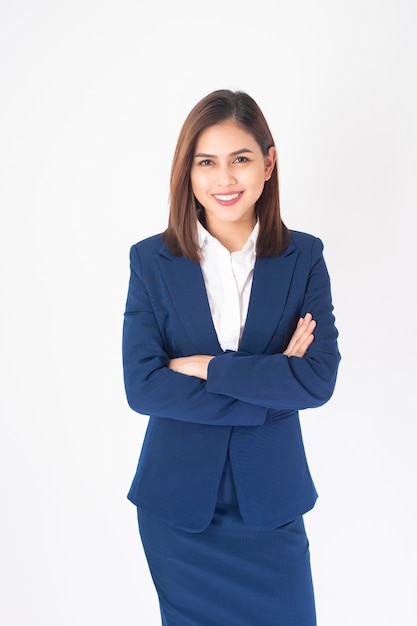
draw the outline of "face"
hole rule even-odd
[[[232,225],[246,225],[250,233],[256,221],[255,204],[263,190],[265,182],[270,178],[276,159],[276,147],[270,148],[267,156],[263,155],[261,149],[253,136],[233,121],[229,121],[209,127],[202,132],[197,142],[193,163],[191,169],[191,184],[194,195],[204,208],[208,230],[214,234],[223,228],[228,228]]]

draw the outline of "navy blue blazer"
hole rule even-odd
[[[256,261],[246,323],[238,352],[221,350],[213,324],[200,265],[184,257],[173,257],[158,234],[131,247],[131,273],[123,329],[124,379],[128,403],[135,412],[150,416],[137,470],[128,497],[133,503],[176,527],[197,533],[207,527],[213,516],[221,475],[229,452],[241,515],[247,526],[256,529],[270,529],[294,519],[314,506],[317,495],[307,464],[297,410],[324,405],[333,393],[340,358],[328,274],[322,253],[323,246],[320,240],[310,235],[292,231],[289,245],[281,255]],[[314,341],[303,358],[282,355],[300,318],[310,311],[317,322]],[[167,368],[168,359],[193,354],[216,355],[209,365],[207,381],[175,372]]]

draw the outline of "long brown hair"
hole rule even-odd
[[[205,224],[204,209],[194,196],[191,185],[190,173],[197,141],[201,133],[209,127],[232,119],[255,138],[264,156],[268,155],[269,148],[275,145],[273,138],[263,113],[257,104],[248,94],[238,91],[218,90],[209,94],[196,104],[187,117],[180,132],[173,158],[170,183],[170,210],[168,226],[163,235],[164,240],[169,250],[176,256],[184,255],[198,263],[198,246],[196,228],[196,218]],[[289,231],[282,221],[280,213],[279,191],[277,162],[270,178],[266,183],[255,208],[260,227],[257,242],[257,257],[262,258],[278,255],[287,247],[289,239]]]

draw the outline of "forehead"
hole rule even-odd
[[[243,148],[260,149],[253,135],[233,120],[224,122],[207,127],[198,137],[196,145],[196,152],[209,149],[213,152],[217,153],[221,151],[230,149],[232,151]]]

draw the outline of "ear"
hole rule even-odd
[[[268,155],[266,156],[265,157],[265,181],[269,180],[272,174],[275,164],[277,160],[277,151],[275,146],[271,146],[268,151]]]

